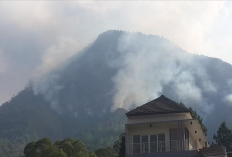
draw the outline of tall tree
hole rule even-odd
[[[79,140],[74,140],[70,138],[66,138],[65,140],[59,141],[56,142],[55,145],[56,146],[60,149],[64,151],[67,155],[69,157],[88,157],[88,152],[84,143]]]
[[[107,148],[102,148],[95,151],[96,156],[99,157],[118,157],[118,155],[116,151],[111,147],[105,147]]]
[[[119,157],[125,157],[125,133],[123,133],[119,135],[119,139],[114,143],[113,147],[115,151],[119,154]]]
[[[218,130],[216,136],[214,133],[213,138],[215,140],[217,145],[224,146],[225,146],[227,151],[232,151],[232,131],[227,127],[225,122],[222,122]]]
[[[63,151],[59,149],[55,146],[54,145],[51,141],[51,140],[47,138],[44,138],[37,141],[38,142],[33,142],[29,143],[25,146],[24,153],[25,157],[56,157],[67,157],[67,156]]]
[[[95,153],[93,151],[89,151],[88,153],[88,157],[97,157]]]

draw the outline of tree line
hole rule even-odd
[[[24,153],[23,157],[124,157],[125,155],[125,135],[121,133],[118,140],[114,143],[113,147],[111,147],[101,148],[94,151],[88,151],[85,144],[79,140],[75,140],[70,138],[67,138],[61,141],[57,141],[54,143],[48,138],[44,138],[39,140],[36,142],[31,142],[26,145],[24,149]]]
[[[211,146],[213,146],[217,145],[226,147],[226,151],[228,152],[232,151],[232,133],[231,129],[228,128],[226,124],[226,122],[222,122],[216,134],[213,135],[213,139],[214,139],[216,143],[212,143]]]
[[[22,157],[125,157],[125,133],[121,133],[117,141],[115,141],[112,147],[107,147],[98,149],[93,152],[94,151],[88,151],[87,148],[85,144],[79,140],[75,140],[70,138],[67,138],[61,141],[57,141],[54,143],[48,138],[44,138],[39,140],[36,142],[31,142],[26,145],[24,149],[24,156]],[[213,135],[213,139],[216,141],[210,145],[213,146],[217,145],[226,147],[227,152],[232,151],[232,130],[227,127],[225,122],[222,122],[216,134]],[[201,127],[206,136],[207,134],[207,129],[203,123],[203,121],[201,117],[191,108],[189,108],[191,114],[193,118],[198,120]],[[186,106],[182,103],[179,103],[184,106]]]

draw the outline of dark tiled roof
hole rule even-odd
[[[212,156],[219,157],[226,156],[226,154],[225,147],[215,146],[214,147],[204,148],[199,150],[199,153],[201,157],[214,157]]]
[[[145,104],[130,111],[126,113],[127,116],[131,116],[148,115],[162,114],[173,113],[179,113],[190,112],[189,109],[183,106],[178,103],[173,101],[162,95],[158,98]]]
[[[227,152],[227,157],[232,157],[232,152]]]

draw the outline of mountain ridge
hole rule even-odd
[[[33,82],[9,101],[3,104],[0,108],[0,140],[4,138],[12,140],[18,137],[25,137],[26,141],[46,137],[56,140],[68,137],[80,139],[87,144],[88,148],[93,150],[99,147],[108,146],[112,144],[119,134],[124,131],[124,125],[126,118],[124,109],[116,110],[119,108],[124,108],[128,110],[154,99],[163,94],[176,102],[183,102],[187,107],[191,107],[201,115],[208,130],[208,136],[210,140],[222,121],[232,122],[231,109],[231,102],[227,101],[226,97],[232,93],[232,65],[224,62],[219,59],[198,55],[188,53],[178,46],[167,39],[158,36],[148,35],[144,35],[141,33],[130,33],[122,31],[115,31],[111,30],[100,34],[94,42],[75,55],[64,64],[66,65],[53,70],[42,79],[37,82]]]

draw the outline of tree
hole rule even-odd
[[[31,142],[27,144],[24,149],[24,153],[25,155],[30,153],[32,150],[35,144],[35,142]]]
[[[60,150],[56,147],[54,145],[51,141],[51,140],[47,138],[42,138],[44,139],[41,139],[36,142],[32,142],[27,144],[24,149],[24,153],[25,157],[67,157],[67,155],[61,150]]]
[[[217,132],[217,135],[215,135],[214,133],[213,138],[216,142],[216,144],[221,146],[225,146],[227,151],[232,151],[232,131],[227,127],[225,122],[222,122]]]
[[[119,154],[119,157],[125,157],[125,133],[123,133],[119,135],[119,139],[114,143],[113,147],[115,151]]]
[[[112,148],[110,147],[105,147],[107,148],[102,148],[95,151],[96,156],[99,157],[117,157],[118,155],[116,151]]]
[[[93,151],[89,151],[88,153],[88,157],[97,157],[95,153]]]
[[[70,138],[66,138],[65,140],[55,142],[55,144],[52,143],[50,139],[46,138],[42,138],[44,139],[41,139],[36,142],[32,142],[27,144],[24,149],[24,157],[97,157],[95,153],[91,151],[88,152],[84,143],[79,140],[74,140]]]
[[[190,110],[190,113],[193,118],[194,119],[198,120],[199,123],[203,132],[204,132],[205,136],[207,136],[207,129],[203,123],[203,119],[198,115],[196,111],[194,111],[191,107],[187,108]],[[180,105],[185,106],[183,107],[187,107],[181,102],[180,101]]]
[[[59,148],[57,149],[61,149],[68,155],[66,156],[71,157],[72,156],[74,151],[73,148],[73,144],[74,140],[69,138],[67,138],[64,140],[55,142],[55,145]]]
[[[62,150],[66,153],[68,157],[86,157],[88,156],[88,152],[84,143],[79,140],[74,140],[70,138],[66,138],[65,140],[61,141],[57,141],[55,144],[58,148]],[[92,153],[91,155],[93,155]]]

